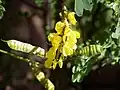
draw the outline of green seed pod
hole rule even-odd
[[[83,47],[80,51],[79,51],[81,55],[83,55],[87,56],[99,54],[103,51],[103,47],[100,45],[90,45],[88,46]]]
[[[3,40],[1,41],[7,42],[8,45],[11,49],[24,52],[27,53],[31,53],[32,52],[34,54],[38,54],[36,55],[41,56],[42,54],[42,57],[45,53],[44,49],[43,49],[39,47],[34,46],[30,44],[21,42],[16,40],[9,40],[7,41]]]

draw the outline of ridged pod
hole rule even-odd
[[[101,53],[103,51],[103,47],[100,45],[91,45],[83,47],[80,51],[79,51],[81,55],[90,56],[91,55],[95,55]]]
[[[39,56],[40,55],[44,55],[45,52],[44,49],[40,48],[41,47],[36,48],[36,47],[30,44],[21,42],[16,40],[10,40],[6,41],[4,40],[2,41],[7,42],[8,45],[11,49],[23,52],[28,53],[30,53],[35,47],[36,49],[33,53],[33,54],[37,54]]]

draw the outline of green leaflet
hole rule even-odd
[[[75,11],[78,16],[82,16],[84,8],[86,10],[90,10],[91,12],[93,5],[92,4],[92,0],[75,0],[75,4],[74,9]]]
[[[118,26],[115,31],[115,33],[112,33],[112,38],[114,38],[118,39],[120,36],[120,26]]]

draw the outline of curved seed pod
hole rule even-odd
[[[9,40],[7,41],[6,41],[8,45],[11,49],[24,52],[29,53],[31,51],[33,51],[31,50],[35,47],[29,44],[25,43],[15,40]]]
[[[43,49],[39,47],[34,46],[30,44],[21,42],[16,40],[10,40],[6,41],[2,40],[2,41],[7,42],[8,45],[11,49],[24,52],[26,53],[30,53],[37,54],[39,56],[43,56],[45,53],[44,49]]]

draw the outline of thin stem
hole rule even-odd
[[[11,56],[16,58],[19,59],[29,62],[30,60],[26,58],[24,58],[20,56],[18,56],[12,53],[10,53],[6,51],[0,49],[0,52]]]

